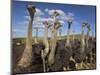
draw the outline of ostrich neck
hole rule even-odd
[[[55,27],[53,30],[51,41],[51,55],[52,53],[54,57],[56,45],[57,38],[56,40],[57,36],[57,29]]]
[[[48,37],[48,29],[49,28],[45,27],[45,34],[44,39],[44,43],[47,49],[48,47],[49,49]]]
[[[84,27],[82,27],[82,36],[84,39]]]
[[[26,47],[31,47],[32,45],[32,25],[33,19],[30,17],[29,21],[28,30],[26,41]]]
[[[55,15],[53,18],[54,19],[54,23],[52,31],[51,40],[51,54],[53,57],[55,53],[56,43],[57,39],[56,41],[57,36],[56,38],[57,34],[57,30],[55,25],[56,19]]]
[[[81,43],[81,48],[82,48],[81,52],[84,52],[85,45],[84,36],[84,27],[82,27],[82,32]]]
[[[36,38],[38,38],[38,28],[36,28]]]
[[[89,37],[90,30],[88,30],[87,33],[87,37]]]

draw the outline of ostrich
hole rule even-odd
[[[76,64],[76,68],[78,69],[82,69],[83,64],[83,60],[84,60],[86,55],[85,54],[85,43],[84,30],[88,23],[84,21],[82,25],[82,29],[81,40],[81,47],[80,45],[81,51],[80,50],[78,55],[77,53],[75,58],[76,62],[79,62],[77,63]]]
[[[48,34],[48,28],[50,27],[49,22],[45,21],[43,23],[45,26],[45,33],[44,40],[45,48],[44,53],[44,57],[46,57],[49,51],[49,47]]]
[[[68,25],[67,38],[66,42],[66,46],[69,46],[70,44],[70,39],[69,34],[70,36],[70,30],[72,22],[72,20],[71,16],[68,16],[68,20],[67,21]]]
[[[43,71],[46,72],[46,66],[45,63],[46,65],[45,59],[48,54],[49,50],[49,46],[48,37],[48,29],[50,26],[48,22],[46,21],[43,22],[43,23],[45,26],[45,32],[44,41],[45,49],[43,50],[41,50],[41,55],[43,63]]]
[[[31,61],[34,56],[32,54],[32,24],[35,12],[36,12],[35,7],[36,6],[28,5],[28,9],[27,7],[30,17],[29,15],[29,23],[28,28],[28,32],[26,40],[26,46],[23,53],[21,58],[19,62],[18,61],[18,66],[22,67],[25,68],[23,67],[28,67],[31,63]]]
[[[51,39],[50,46],[51,50],[48,58],[48,64],[49,66],[53,64],[54,62],[54,56],[56,47],[56,43],[57,39],[56,41],[57,32],[56,25],[57,27],[56,21],[56,17],[60,15],[59,13],[55,11],[52,16],[53,16],[54,23],[53,26],[51,35]]]
[[[54,63],[51,65],[49,65],[49,71],[61,71],[65,69],[68,65],[69,63],[69,59],[71,55],[72,52],[71,51],[70,47],[67,47],[67,49],[64,45],[64,42],[62,41],[57,41],[56,44],[55,51],[53,59],[54,59]],[[56,28],[55,26],[56,29],[60,28],[61,27],[60,24],[61,23],[57,23],[55,24]],[[56,32],[55,38],[56,40],[57,34],[57,29]],[[49,56],[50,58],[50,53]],[[57,25],[58,25],[58,26],[57,27]],[[69,51],[69,49],[70,49],[70,50]],[[51,51],[52,51],[52,50],[51,49]],[[49,63],[49,62],[48,61],[48,63]]]
[[[84,52],[85,44],[85,42],[84,31],[86,25],[87,27],[88,23],[84,21],[82,26],[82,30],[81,39],[81,49],[82,47],[81,52]]]

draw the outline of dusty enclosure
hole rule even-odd
[[[12,2],[12,44],[11,42],[12,48],[12,57],[11,55],[12,61],[12,66],[11,64],[12,70],[12,74],[21,74],[36,73],[55,72],[71,71],[84,70],[92,70],[96,69],[96,6],[85,5],[63,4],[53,3],[37,2],[17,1],[15,0],[13,1]]]

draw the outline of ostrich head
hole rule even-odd
[[[91,30],[90,25],[87,25],[87,28],[90,32]]]
[[[28,5],[27,8],[31,18],[33,18],[35,11],[36,13],[35,6],[32,5]]]
[[[88,24],[85,20],[82,25],[82,27],[84,27],[88,25]]]
[[[57,30],[58,29],[63,26],[61,24],[59,21],[58,21],[56,21],[55,25]]]
[[[51,15],[56,17],[60,15],[57,11],[54,11],[53,15]]]
[[[51,27],[50,23],[46,21],[43,22],[43,23],[47,28]]]

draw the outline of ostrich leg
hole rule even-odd
[[[43,64],[43,71],[46,72],[46,68],[45,63],[44,53],[42,49],[41,51],[41,55]]]
[[[31,64],[32,58],[33,57],[32,54],[32,24],[35,11],[35,7],[31,5],[28,6],[28,11],[30,15],[29,19],[28,32],[26,40],[26,47],[19,62],[18,61],[18,66],[27,67]]]

